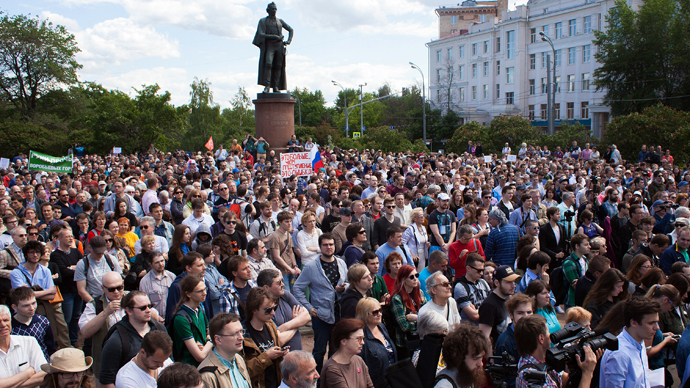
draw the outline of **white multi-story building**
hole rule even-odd
[[[430,101],[436,108],[455,110],[463,121],[476,121],[487,126],[494,117],[521,115],[545,131],[547,126],[547,55],[554,56],[550,45],[540,39],[539,32],[543,31],[552,40],[555,50],[556,80],[558,87],[555,98],[556,130],[562,120],[571,123],[578,122],[591,130],[594,136],[601,138],[609,120],[610,108],[602,104],[605,90],[597,91],[592,82],[594,70],[600,66],[595,59],[594,30],[605,29],[605,16],[614,5],[614,0],[530,0],[528,4],[511,11],[501,11],[501,18],[491,17],[484,22],[470,24],[467,30],[426,43],[429,50]],[[482,2],[466,1],[455,9],[475,8]],[[630,0],[636,10],[642,0]]]

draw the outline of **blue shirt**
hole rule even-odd
[[[690,354],[690,324],[682,334],[681,338],[677,345],[676,354],[676,365],[679,378],[682,379],[684,385],[686,379],[690,376],[684,372],[688,369],[687,361],[690,361],[690,357],[687,356]]]
[[[645,387],[650,388],[650,383],[647,376],[648,364],[648,360],[644,343],[635,341],[625,328],[618,336],[619,344],[619,349],[616,351],[607,350],[601,360],[600,383],[602,388],[636,388]]]
[[[38,264],[35,272],[33,276],[30,273],[25,267],[26,263],[22,263],[10,273],[10,277],[12,288],[18,288],[16,287],[26,286],[30,287],[36,285],[40,286],[44,291],[54,286],[54,283],[52,278],[52,274],[48,268],[42,265]]]
[[[229,368],[230,372],[230,377],[232,381],[232,388],[251,388],[250,384],[246,380],[242,375],[237,367],[236,360],[229,361],[219,355],[215,349],[213,351],[218,358],[225,366]]]
[[[394,251],[400,254],[403,259],[403,265],[408,264],[414,266],[414,262],[412,260],[411,255],[406,255],[403,251],[401,247],[394,248],[387,243],[385,243],[378,248],[375,252],[379,259],[379,271],[378,275],[383,276],[388,272],[385,270],[384,263],[385,259]]]
[[[424,294],[428,301],[432,299],[430,297],[426,290],[426,282],[427,278],[431,275],[431,273],[428,268],[429,267],[425,267],[419,274],[419,277],[420,289]]]

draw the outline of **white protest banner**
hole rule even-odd
[[[113,153],[114,154],[121,154],[122,150],[121,151],[121,147],[115,147],[114,146],[112,154]]]
[[[484,156],[484,162],[487,163],[491,163],[492,161],[492,156]]]
[[[293,175],[298,176],[309,176],[313,175],[312,160],[310,159],[309,152],[296,152],[294,153],[283,153],[280,155],[281,163],[280,161],[281,171],[281,178],[287,178]]]
[[[0,158],[0,168],[9,168],[10,164],[10,160],[6,158]]]
[[[507,157],[507,161],[510,162],[516,162],[517,160],[517,156],[515,155],[508,155]]]

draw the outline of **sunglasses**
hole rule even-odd
[[[225,191],[229,189],[226,187],[218,189],[221,191]]]
[[[397,206],[394,205],[392,206],[388,205],[390,206],[386,206],[386,208],[391,209],[393,209]]]
[[[124,290],[124,285],[119,285],[121,286],[113,287],[106,288],[107,291],[113,293],[111,292],[120,291]]]
[[[31,232],[33,233],[28,233],[29,236],[37,236],[40,234],[36,232]]]
[[[148,310],[146,309],[151,309],[155,306],[152,304],[147,304],[147,305],[135,307],[131,307],[134,309],[138,309],[143,312],[144,311]]]
[[[415,274],[413,274],[409,275],[409,279],[412,280],[417,279],[419,278],[419,274],[417,273]]]
[[[199,195],[193,195],[192,198],[200,198],[203,196]]]
[[[358,232],[358,234],[362,235],[366,233],[366,231],[364,230],[362,230]]]
[[[140,226],[140,229],[145,230],[149,229],[149,226],[147,225],[143,225],[145,226]]]
[[[378,309],[370,312],[371,314],[376,316],[381,315],[382,311],[381,309]]]
[[[440,283],[435,286],[440,286],[448,288],[449,288],[453,285],[449,282],[443,282],[445,283]]]
[[[275,306],[264,309],[263,311],[265,315],[268,315],[277,310],[278,306],[276,304]]]
[[[105,242],[107,243],[111,243],[115,240],[111,239],[105,239]]]

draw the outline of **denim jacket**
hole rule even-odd
[[[309,311],[314,307],[317,313],[317,317],[323,321],[330,324],[335,324],[334,306],[337,298],[341,298],[342,294],[338,294],[326,276],[325,272],[321,264],[321,258],[313,260],[305,265],[300,275],[294,284],[293,293],[299,302]],[[340,276],[337,285],[341,285],[347,280],[347,266],[343,260],[334,256],[339,268]],[[311,303],[307,299],[304,291],[307,286],[309,287]]]

